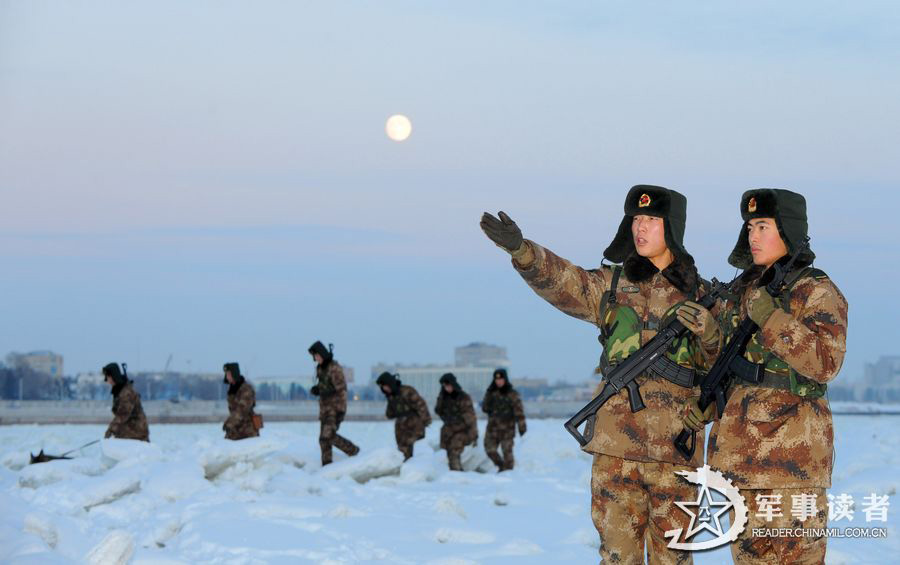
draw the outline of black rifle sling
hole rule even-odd
[[[622,266],[618,265],[612,265],[612,275],[609,289],[603,293],[599,307],[600,335],[598,339],[605,348],[607,341],[613,330],[606,327],[604,320],[609,307],[615,305],[617,301],[617,289],[618,283],[622,270]]]

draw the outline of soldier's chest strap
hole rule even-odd
[[[823,397],[828,386],[815,381],[792,370],[784,371],[777,371],[767,368],[766,364],[760,364],[754,363],[742,357],[734,357],[729,368],[731,373],[738,377],[743,383],[764,388],[770,388],[790,391],[800,397],[809,398]]]

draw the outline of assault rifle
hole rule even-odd
[[[735,359],[743,356],[747,346],[759,327],[748,315],[742,320],[706,376],[700,382],[701,393],[697,404],[702,413],[714,401],[719,418],[723,415],[726,402],[725,393],[730,383],[734,368]],[[779,297],[783,291],[786,276],[790,273],[795,262],[800,255],[809,248],[809,237],[806,237],[796,251],[784,265],[774,264],[774,276],[764,289],[773,297]],[[687,460],[691,460],[695,450],[696,432],[684,427],[674,442],[677,451]]]
[[[638,376],[649,370],[658,374],[669,374],[673,370],[671,365],[663,355],[674,340],[686,334],[689,330],[674,316],[651,340],[614,367],[604,379],[604,385],[599,394],[564,424],[567,431],[584,447],[593,437],[597,411],[612,397],[624,388],[628,393],[631,411],[637,412],[645,408],[636,380]],[[698,303],[709,310],[714,304],[725,286],[714,278],[709,292]],[[584,434],[580,433],[577,428],[585,423]],[[690,373],[690,369],[683,370]]]

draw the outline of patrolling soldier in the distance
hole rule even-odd
[[[316,363],[316,384],[310,388],[310,393],[319,397],[319,409],[320,431],[319,441],[323,466],[333,462],[332,445],[350,456],[354,456],[359,453],[359,448],[348,439],[338,434],[338,430],[345,416],[347,407],[347,391],[346,382],[342,368],[338,362],[334,360],[331,348],[326,348],[321,341],[316,341],[308,350]]]
[[[469,395],[461,389],[455,376],[451,373],[444,373],[439,381],[442,386],[436,403],[435,412],[443,421],[441,432],[440,447],[447,450],[449,470],[462,471],[461,455],[466,445],[477,445],[478,434],[477,420],[472,401]]]
[[[387,399],[386,418],[395,420],[395,437],[398,449],[403,453],[405,461],[413,457],[413,446],[416,441],[425,437],[425,429],[432,421],[426,402],[412,386],[402,384],[398,377],[388,372],[383,372],[375,381]]]
[[[112,410],[114,418],[109,425],[104,437],[108,438],[133,439],[149,442],[149,430],[147,420],[142,407],[140,396],[133,388],[133,382],[127,378],[127,365],[123,363],[121,371],[118,363],[108,363],[102,370],[105,380],[111,387],[113,402]]]
[[[707,289],[683,244],[687,202],[682,194],[659,186],[637,185],[628,192],[624,206],[625,215],[611,244],[604,252],[605,259],[618,264],[592,269],[578,267],[534,242],[523,239],[520,229],[503,211],[498,219],[485,212],[480,225],[488,237],[512,256],[513,266],[537,294],[568,315],[597,325],[603,350],[597,372],[605,374],[657,334],[658,329],[676,315],[680,318]],[[688,369],[680,379],[648,373],[637,378],[646,408],[632,413],[626,391],[612,397],[597,412],[593,436],[583,449],[594,455],[591,486],[592,498],[591,515],[602,540],[600,553],[605,563],[644,563],[645,547],[651,563],[691,563],[691,553],[667,548],[666,531],[689,526],[690,518],[674,502],[697,499],[696,488],[677,476],[675,471],[693,471],[704,463],[700,453],[690,462],[683,461],[672,440],[682,431],[682,405],[696,391],[694,370],[708,367],[710,352],[717,351],[721,332],[712,319],[683,319],[695,332],[673,343],[666,355],[669,363]]]
[[[748,315],[760,328],[732,367],[734,377],[723,416],[713,424],[708,445],[708,463],[731,480],[747,501],[749,522],[731,549],[735,563],[824,563],[826,537],[752,537],[753,528],[825,528],[827,520],[826,488],[830,487],[834,451],[832,419],[825,385],[838,374],[845,355],[848,305],[842,293],[824,272],[812,266],[815,255],[810,249],[802,253],[785,279],[785,291],[775,299],[763,288],[773,277],[776,265],[784,265],[806,238],[808,228],[804,196],[784,189],[758,189],[745,192],[739,205],[743,223],[737,244],[728,259],[730,264],[744,270],[737,282],[736,292],[722,309],[721,323],[727,335]],[[702,415],[695,400],[691,400],[684,424],[695,431],[714,416],[715,402]],[[771,521],[766,520],[767,508],[774,508]]]
[[[488,421],[485,433],[484,447],[488,456],[501,471],[512,470],[514,466],[513,446],[517,426],[520,436],[524,435],[527,429],[522,402],[517,391],[513,389],[505,369],[500,368],[494,371],[492,383],[488,388],[482,402],[482,411],[488,415]],[[498,445],[502,448],[503,454],[502,458],[498,452]]]
[[[259,434],[254,421],[255,392],[252,386],[241,373],[238,363],[227,363],[223,365],[224,375],[224,382],[229,385],[227,396],[229,415],[223,425],[226,440],[238,440],[250,437],[257,437]]]

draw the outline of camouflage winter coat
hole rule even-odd
[[[833,456],[833,436],[832,417],[827,397],[807,392],[835,378],[841,367],[846,349],[846,338],[848,305],[840,291],[830,279],[822,275],[801,277],[789,291],[789,312],[778,308],[768,319],[747,348],[746,359],[755,363],[766,363],[772,378],[800,381],[812,380],[811,386],[801,384],[800,394],[779,388],[753,385],[735,378],[723,417],[713,425],[708,446],[708,461],[711,466],[722,471],[739,488],[830,487]],[[739,305],[732,302],[723,311],[723,326],[730,332],[746,314],[748,297],[755,289],[752,284],[743,294]]]
[[[604,454],[636,461],[688,464],[675,449],[673,441],[682,430],[682,407],[688,397],[699,393],[697,388],[682,387],[657,376],[646,374],[638,377],[637,381],[646,408],[637,412],[631,412],[627,391],[615,395],[597,412],[593,438],[583,449],[591,454]],[[513,264],[528,285],[540,296],[566,314],[591,323],[599,328],[616,326],[616,320],[601,320],[600,309],[604,293],[610,289],[613,272],[610,266],[589,270],[577,266],[533,242],[526,240],[534,252],[534,261],[527,265]],[[636,315],[623,316],[622,322],[637,325],[634,340],[609,342],[601,357],[601,365],[619,363],[656,335],[659,327],[668,321],[680,303],[697,298],[682,292],[658,270],[645,282],[632,282],[622,271],[616,285],[616,302],[618,306],[629,307]],[[674,361],[687,368],[706,370],[715,351],[704,351],[693,334],[689,334],[674,347],[677,351]],[[702,450],[697,449],[691,464],[697,466],[704,464]],[[697,434],[698,445],[703,445],[704,436],[702,432]],[[699,294],[705,294],[705,288],[701,288]],[[601,381],[595,393],[604,385]],[[621,322],[615,330],[621,331]]]
[[[236,387],[231,387],[227,396],[229,411],[229,416],[223,426],[227,439],[238,440],[250,437],[257,437],[259,434],[253,423],[253,419],[255,403],[255,392],[251,384],[242,378],[242,382]],[[231,388],[237,389],[232,392]]]
[[[401,385],[397,393],[387,396],[386,418],[395,420],[395,434],[399,437],[411,437],[419,439],[425,436],[425,428],[433,422],[426,403],[413,387],[406,385]]]
[[[443,420],[440,447],[446,449],[450,446],[453,436],[459,436],[464,437],[464,444],[472,443],[478,439],[477,419],[471,397],[465,392],[460,389],[449,395],[443,388],[439,394],[435,409],[435,413]]]
[[[345,414],[347,407],[347,389],[344,375],[341,365],[333,360],[324,367],[319,365],[316,373],[319,396],[319,419],[323,420],[330,415]]]
[[[147,420],[142,407],[140,396],[134,389],[131,382],[121,385],[117,385],[113,390],[113,403],[112,410],[114,418],[109,425],[105,434],[106,438],[113,437],[123,439],[135,439],[149,442],[149,432]]]
[[[517,425],[521,435],[526,430],[526,424],[523,406],[518,393],[508,384],[502,388],[497,388],[492,384],[488,389],[482,402],[482,411],[488,415],[488,421],[486,435],[490,435],[500,440],[514,438]]]

